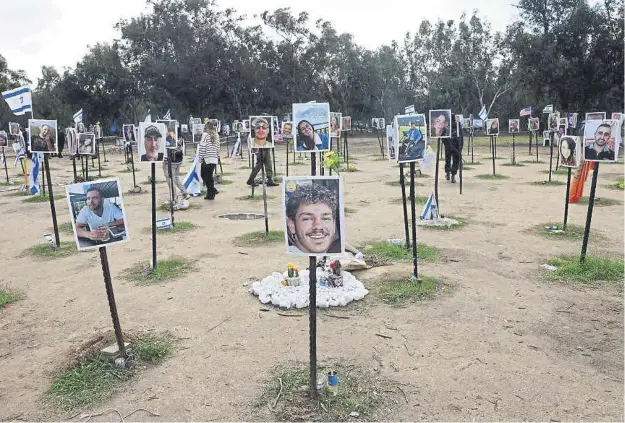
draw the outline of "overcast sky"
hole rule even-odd
[[[7,59],[10,69],[24,69],[34,84],[41,75],[41,65],[53,66],[60,70],[64,67],[74,67],[87,51],[88,46],[118,38],[118,33],[113,27],[120,19],[135,16],[146,10],[145,0],[0,0],[3,35],[0,39],[0,53]],[[296,14],[304,10],[310,13],[312,23],[319,18],[331,21],[339,32],[347,32],[353,34],[357,43],[372,49],[395,40],[401,41],[407,31],[414,32],[422,20],[452,19],[457,20],[463,11],[470,15],[475,8],[490,21],[494,30],[502,30],[517,17],[516,0],[396,0],[378,2],[362,7],[366,3],[360,0],[217,0],[220,8],[232,7],[252,20],[252,16],[261,12],[289,6]]]

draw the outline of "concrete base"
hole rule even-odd
[[[104,348],[100,351],[103,356],[106,357],[113,359],[119,357],[120,354],[119,349],[117,343],[111,345]],[[125,346],[127,352],[131,343],[125,342],[124,344]]]

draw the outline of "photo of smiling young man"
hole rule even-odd
[[[251,116],[250,120],[252,124],[251,129],[251,133],[252,143],[251,148],[274,148],[273,130],[272,132],[273,124],[273,118],[269,116]]]
[[[285,238],[287,254],[305,256],[319,256],[344,253],[345,247],[343,189],[343,180],[337,176],[305,176],[301,177],[285,177],[283,183],[283,209],[285,225]]]

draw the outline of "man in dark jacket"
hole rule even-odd
[[[457,173],[461,158],[461,140],[458,135],[457,126],[454,115],[452,115],[451,134],[451,138],[443,139],[445,155],[445,166],[446,180],[451,180],[452,184],[456,182],[455,177]]]

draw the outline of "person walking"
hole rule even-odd
[[[445,165],[446,181],[451,179],[451,183],[456,183],[456,176],[461,158],[461,152],[460,140],[458,136],[458,132],[455,124],[453,124],[451,130],[451,138],[443,139],[445,158]],[[452,117],[452,122],[454,122],[453,115]]]
[[[198,153],[201,165],[201,176],[207,190],[207,194],[204,198],[208,200],[213,200],[218,192],[215,188],[214,180],[214,176],[219,159],[220,141],[215,126],[210,121],[205,124],[204,131],[198,147],[199,149]]]
[[[178,189],[185,200],[190,197],[180,179],[179,171],[183,159],[182,142],[178,138],[175,142],[175,148],[171,149],[167,149],[167,154],[163,163],[163,168],[166,180],[170,190],[170,193],[172,189],[172,179]],[[171,171],[173,176],[169,174],[169,167],[168,162],[171,158]]]

